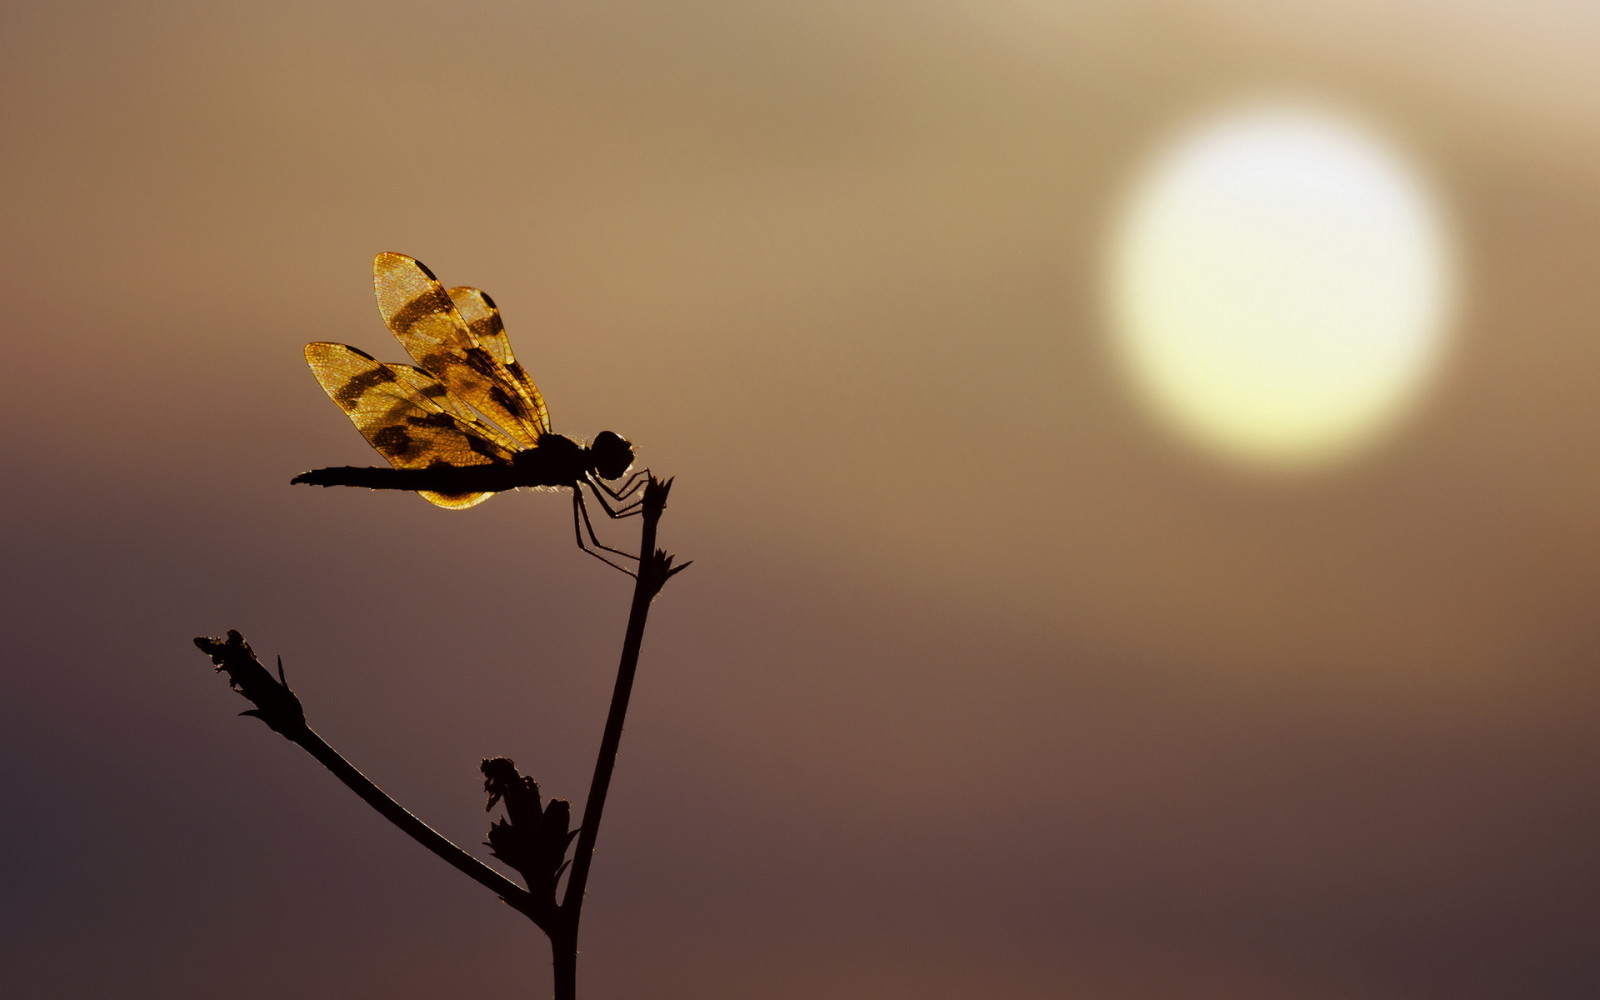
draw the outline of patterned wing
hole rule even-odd
[[[550,433],[552,429],[546,405],[537,387],[514,356],[498,310],[493,301],[486,293],[471,287],[451,288],[447,293],[478,343],[489,351],[503,365],[522,398],[529,403],[544,433]]]
[[[378,453],[397,469],[424,469],[440,464],[466,466],[510,462],[515,448],[504,434],[476,419],[427,373],[405,365],[384,365],[358,349],[331,343],[308,343],[304,354],[313,373],[331,399],[349,416],[352,422]],[[447,494],[419,490],[422,496],[440,507],[468,508],[493,494],[487,493]]]
[[[543,404],[524,375],[517,379],[491,348],[480,344],[474,332],[432,273],[422,263],[399,253],[378,254],[374,262],[375,291],[384,321],[418,365],[441,383],[458,400],[470,405],[501,427],[522,448],[533,448],[548,426]]]
[[[516,442],[494,425],[482,420],[476,412],[458,400],[435,378],[419,368],[405,364],[382,363],[383,367],[394,373],[401,384],[413,390],[424,398],[425,404],[430,404],[458,418],[467,428],[470,433],[479,434],[492,440],[509,454],[519,450]]]

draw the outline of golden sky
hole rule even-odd
[[[399,361],[370,295],[371,255],[393,249],[492,294],[562,433],[623,432],[675,487],[663,541],[695,564],[657,603],[590,890],[581,977],[594,998],[1461,1000],[1592,997],[1599,923],[1600,653],[1600,393],[1600,124],[1592,5],[1540,3],[1005,2],[209,3],[11,5],[0,42],[9,432],[7,695],[0,701],[9,858],[0,962],[28,998],[541,995],[546,951],[533,930],[384,824],[291,748],[248,719],[188,640],[235,626],[285,664],[319,731],[427,820],[465,846],[483,839],[478,758],[511,755],[553,794],[581,798],[598,740],[628,598],[621,578],[574,551],[562,500],[519,493],[455,514],[405,495],[290,488],[296,472],[375,459],[304,368],[302,344],[333,339]],[[1149,414],[1118,373],[1098,280],[1120,198],[1163,137],[1214,106],[1277,91],[1335,100],[1392,137],[1444,207],[1460,262],[1459,309],[1441,371],[1403,421],[1356,460],[1313,476],[1269,477],[1196,453]]]

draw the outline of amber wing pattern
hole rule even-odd
[[[306,345],[305,355],[312,372],[332,400],[341,408],[371,445],[396,469],[426,469],[443,465],[467,466],[510,462],[516,446],[503,432],[479,419],[459,403],[431,374],[410,366],[380,363],[366,353],[345,345],[319,342]],[[426,491],[420,495],[437,505],[449,508],[467,508],[487,498],[491,493],[448,494]]]
[[[549,417],[541,395],[513,355],[494,304],[488,296],[473,288],[458,288],[447,292],[423,264],[402,254],[383,253],[374,262],[375,287],[381,313],[387,325],[419,367],[434,377],[458,400],[471,406],[506,432],[522,448],[536,447],[539,437],[550,431]]]

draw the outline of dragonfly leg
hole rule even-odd
[[[597,547],[630,558],[637,559],[637,557],[602,544],[595,535],[579,489],[575,488],[573,506],[574,527],[577,544],[581,550],[631,577],[635,577],[636,573],[612,560],[584,543],[584,530],[586,527],[590,538]]]
[[[625,499],[636,491],[650,474],[650,469],[643,469],[635,472],[626,479],[620,487],[613,489],[597,478],[593,478],[607,494],[614,500],[621,501]]]
[[[576,504],[590,541],[597,547],[632,560],[637,561],[637,556],[601,543],[595,533],[581,491],[581,486],[573,488],[576,499]],[[639,511],[620,515],[612,512],[605,504],[605,500],[597,495],[596,498],[613,518],[632,516]]]
[[[643,495],[641,494],[630,501],[615,508],[606,499],[607,493],[619,501],[626,499],[629,493],[615,494],[599,481],[591,474],[584,481],[590,488],[595,498],[607,515],[613,519],[617,519],[639,515],[642,511]]]

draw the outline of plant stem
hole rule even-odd
[[[577,927],[574,923],[549,932],[553,958],[554,1000],[576,1000]]]
[[[671,557],[656,548],[657,527],[671,483],[650,478],[644,496],[639,567],[616,681],[578,837],[569,882],[551,936],[555,965],[555,1000],[575,1000],[576,959],[579,921],[599,828],[615,764],[651,602],[670,576],[690,564],[673,567]]]
[[[650,604],[668,580],[691,563],[673,564],[673,557],[655,547],[659,520],[663,513],[672,480],[647,480],[642,505],[641,549],[635,587],[619,668],[563,903],[537,897],[463,851],[386,794],[307,725],[300,700],[286,684],[280,659],[276,678],[264,667],[239,631],[229,629],[226,638],[198,637],[195,642],[229,678],[230,685],[256,706],[243,714],[257,717],[276,732],[305,750],[380,814],[439,857],[498,896],[541,928],[551,940],[555,1000],[576,1000],[576,969],[579,919],[602,814],[616,760]]]

